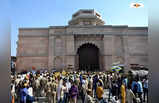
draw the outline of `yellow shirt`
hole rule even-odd
[[[126,93],[125,86],[123,84],[121,87],[121,94],[122,98],[125,98],[126,97]]]
[[[103,96],[104,91],[102,87],[100,86],[98,86],[96,91],[97,95],[98,98],[102,98]]]

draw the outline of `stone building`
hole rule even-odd
[[[37,68],[46,68],[53,69],[51,68],[62,69],[71,66],[75,69],[100,70],[108,70],[114,62],[119,62],[124,65],[128,68],[130,64],[139,64],[143,65],[148,66],[148,27],[130,27],[127,25],[105,25],[105,23],[102,19],[100,14],[95,11],[91,9],[88,10],[84,9],[85,10],[80,10],[76,12],[76,13],[72,15],[72,19],[69,21],[67,26],[50,26],[47,28],[19,28],[19,39],[17,43],[18,46],[17,51],[17,68],[18,70],[31,68],[33,66]]]

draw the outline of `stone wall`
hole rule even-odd
[[[19,39],[17,43],[18,46],[17,51],[17,68],[20,69],[28,69],[32,67],[33,66],[34,66],[39,69],[42,68],[47,67],[48,65],[48,58],[47,60],[48,56],[48,30],[44,29],[45,30],[37,29],[23,29],[25,30],[20,29],[19,32]]]
[[[104,59],[104,69],[107,69],[107,71],[110,67],[113,61],[112,62],[113,56],[113,42],[114,44],[113,40],[113,36],[111,35],[105,35],[103,39],[104,47],[104,55],[103,53]]]
[[[17,66],[16,64],[17,68],[18,71],[23,70],[31,69],[33,65],[35,67],[37,68],[35,69],[42,69],[47,68],[48,64],[48,57],[26,57],[22,56],[24,57],[18,57],[17,62]]]
[[[129,66],[129,64],[135,63],[146,65],[148,64],[148,41],[147,28],[140,27],[116,26],[112,26],[108,25],[106,26],[55,26],[47,28],[30,28],[26,29],[26,28],[19,29],[19,36],[17,54],[17,65],[18,69],[27,69],[31,67],[32,66],[39,68],[47,67],[51,69],[55,67],[58,69],[65,68],[69,65],[73,65],[71,66],[76,67],[78,66],[78,59],[77,52],[79,47],[86,43],[90,43],[93,44],[99,48],[100,52],[100,67],[104,70],[109,70],[113,62],[119,61],[127,66]]]
[[[146,36],[129,36],[128,39],[128,43],[129,57],[129,64],[136,64],[141,63],[139,64],[144,65],[148,66],[148,37]]]
[[[18,52],[17,56],[48,56],[48,37],[19,37],[18,46]]]
[[[74,35],[69,35],[71,36],[66,36],[66,57],[65,55],[66,59],[66,61],[65,62],[67,68],[68,66],[69,65],[73,65],[71,66],[75,67],[75,40]]]

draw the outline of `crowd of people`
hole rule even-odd
[[[138,75],[134,76],[131,72],[127,73],[105,72],[95,72],[77,71],[65,72],[67,71],[56,72],[42,71],[44,72],[37,71],[33,71],[35,72],[30,71],[22,74],[19,73],[14,75],[11,75],[11,103],[33,103],[35,100],[38,103],[39,97],[46,97],[47,103],[148,103],[148,80],[147,76],[141,77]]]

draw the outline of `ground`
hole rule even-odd
[[[108,99],[109,92],[108,89],[104,89],[104,95],[103,95],[107,102],[107,103],[113,103],[111,102],[112,98],[111,98],[109,102],[107,101]],[[39,102],[33,102],[36,103],[46,103],[48,102],[44,102],[45,98],[46,97],[42,97]],[[80,100],[78,100],[77,103],[82,103],[82,101]],[[147,102],[142,102],[145,103]]]
[[[104,98],[106,98],[107,100],[109,92],[108,91],[106,88],[104,91]],[[39,101],[40,102],[33,102],[36,103],[46,103],[48,102],[43,102],[45,99],[45,97],[41,97]],[[77,103],[82,103],[81,99],[80,101],[79,99]],[[111,102],[110,101],[110,103],[111,103]]]

